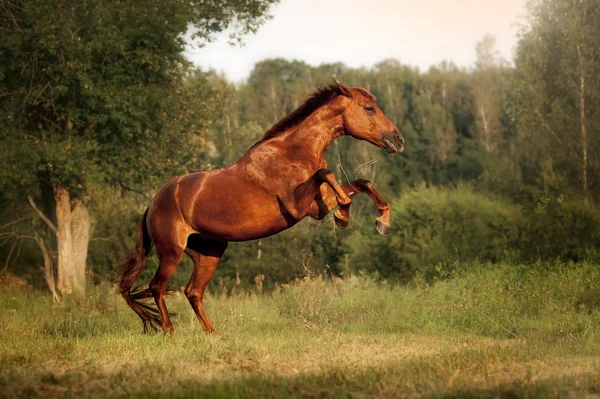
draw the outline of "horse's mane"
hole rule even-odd
[[[342,94],[341,90],[337,84],[332,83],[324,87],[318,88],[311,96],[306,99],[302,105],[271,127],[265,134],[262,140],[266,140],[276,136],[288,129],[300,123],[317,109],[328,102],[335,97]]]

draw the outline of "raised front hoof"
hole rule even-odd
[[[349,220],[345,220],[340,218],[335,215],[334,214],[334,219],[335,223],[338,228],[343,229],[347,228],[349,225]]]
[[[375,224],[375,226],[378,232],[385,237],[388,237],[390,226],[387,225],[380,220],[378,219],[376,219]]]

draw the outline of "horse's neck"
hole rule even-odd
[[[335,139],[344,134],[343,120],[340,113],[332,111],[328,109],[318,109],[298,125],[286,131],[280,136],[282,145],[288,146],[296,151],[304,151],[310,157],[322,158],[324,152]]]

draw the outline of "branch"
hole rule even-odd
[[[114,233],[109,236],[105,237],[98,237],[90,238],[89,240],[90,242],[95,241],[101,241],[112,242],[116,242],[116,236]]]
[[[565,144],[558,136],[543,118],[540,112],[536,109],[534,112],[542,124],[545,129],[558,141],[558,143],[564,146]],[[571,145],[571,144],[567,143],[566,145],[573,153],[578,159],[579,155]]]
[[[14,224],[27,220],[29,220],[29,218],[21,218],[12,221],[2,226],[0,226],[0,230],[3,229],[4,229]]]
[[[152,197],[151,197],[142,191],[140,190],[129,187],[123,183],[122,182],[118,182],[119,186],[123,189],[140,195],[150,201],[152,200]]]
[[[5,274],[8,268],[9,262],[11,258],[15,248],[18,242],[18,240],[15,240],[8,255],[6,259],[5,265],[3,269],[0,273],[1,274]]]
[[[363,163],[359,165],[355,168],[357,171],[357,176],[363,173],[363,168],[369,166],[370,166],[378,162],[380,158],[376,158],[369,161]]]
[[[0,2],[0,6],[4,12],[5,16],[11,21],[14,27],[17,32],[21,33],[21,30],[13,13],[4,5],[4,1]]]
[[[32,236],[22,235],[18,234],[15,232],[7,232],[0,235],[1,236],[6,236],[14,238],[15,240],[7,257],[4,267],[0,273],[1,275],[7,272],[8,266],[13,254],[16,247],[20,243],[25,239],[31,239],[35,240],[36,238]],[[15,258],[15,262],[19,257],[21,249],[20,245]],[[5,242],[1,244],[3,245],[7,242]]]
[[[44,262],[44,267],[43,267],[45,279],[53,296],[54,302],[60,302],[60,297],[56,291],[56,287],[53,269],[52,260],[45,245],[43,238],[40,238],[36,231],[34,239],[38,245],[39,248],[42,253]]]
[[[13,232],[8,232],[0,234],[0,237],[10,237],[14,238],[18,240],[25,239],[35,239],[35,237],[34,236],[24,235],[17,234],[16,232],[12,231]]]
[[[31,196],[27,196],[29,202],[32,207],[37,214],[48,226],[52,232],[56,234],[57,233],[57,229],[50,219],[47,218],[36,205]]]

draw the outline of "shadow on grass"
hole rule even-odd
[[[536,380],[525,366],[527,360],[525,352],[507,354],[499,347],[484,351],[471,349],[459,352],[409,358],[403,361],[390,362],[368,367],[352,365],[341,367],[315,364],[312,372],[294,373],[288,367],[280,372],[277,368],[249,369],[218,361],[195,364],[189,362],[180,364],[158,362],[140,366],[127,365],[113,369],[87,364],[71,365],[62,372],[46,369],[0,376],[0,397],[115,397],[176,398],[196,397],[207,398],[343,398],[366,397],[399,398],[413,397],[430,398],[517,398],[574,397],[600,397],[600,373],[592,368],[585,372],[565,374],[568,369],[562,370],[549,362],[550,373],[544,365],[537,365],[550,376],[555,372],[556,376]]]
[[[305,398],[309,397],[322,398],[340,398],[371,397],[394,398],[416,397],[425,398],[522,398],[577,397],[589,395],[594,397],[599,396],[599,380],[588,374],[572,376],[567,379],[561,378],[529,382],[518,381],[485,388],[447,388],[435,381],[422,381],[413,383],[397,379],[398,375],[368,371],[357,376],[347,376],[340,370],[320,375],[306,374],[293,377],[272,376],[268,377],[251,377],[217,381],[204,385],[188,381],[171,390],[157,392],[151,389],[130,392],[135,396],[155,398],[164,397],[182,398],[187,397],[218,398]]]

